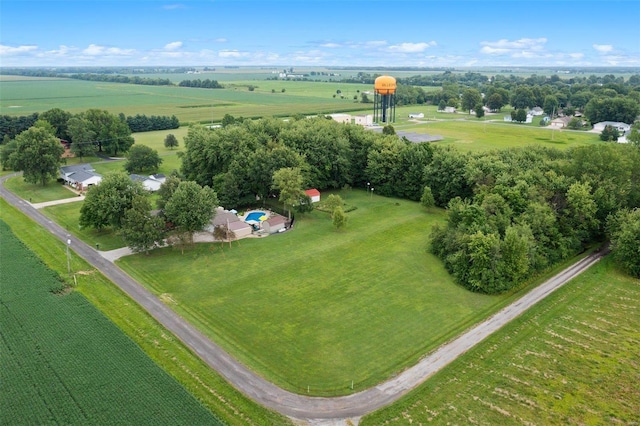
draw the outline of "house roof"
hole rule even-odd
[[[305,190],[305,194],[309,196],[309,197],[320,196],[320,192],[316,189],[315,188],[311,189]]]
[[[236,215],[228,211],[222,210],[217,210],[212,222],[214,226],[230,224],[235,222],[239,222],[240,220]]]
[[[71,173],[66,176],[73,181],[83,183],[94,178],[102,178],[102,176],[94,172],[86,171],[79,171]]]
[[[128,176],[131,180],[135,182],[136,181],[143,182],[147,180],[148,178],[145,176],[134,174],[132,174]]]
[[[231,231],[236,231],[241,230],[252,227],[249,224],[239,220],[237,220],[237,221],[229,223],[228,228]]]
[[[264,222],[266,222],[271,226],[273,226],[283,224],[286,222],[286,218],[278,215],[279,216],[275,216],[271,217]]]
[[[90,172],[94,171],[94,169],[90,164],[86,163],[82,164],[73,165],[61,166],[60,168],[61,172],[67,175],[71,174],[71,173],[83,171],[86,172]]]

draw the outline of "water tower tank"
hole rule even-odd
[[[375,92],[379,94],[384,95],[394,94],[396,90],[396,78],[389,76],[381,76],[375,79],[374,86]]]

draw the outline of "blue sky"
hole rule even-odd
[[[265,65],[290,66],[412,66],[435,67],[527,66],[640,66],[640,1],[538,0],[485,1],[481,0],[447,1],[344,0],[340,1],[298,0],[253,1],[237,0],[127,0],[95,1],[81,0],[59,1],[1,0],[0,5],[0,66],[153,66],[158,65],[181,66]]]

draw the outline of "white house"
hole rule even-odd
[[[143,176],[135,174],[132,174],[129,176],[132,181],[137,181],[141,182],[143,187],[147,190],[152,192],[159,191],[160,187],[166,178],[162,175]],[[156,180],[155,176],[160,176],[162,177]]]
[[[416,118],[424,118],[424,113],[409,113],[408,117],[411,118],[415,119]]]
[[[97,185],[101,182],[102,176],[95,171],[91,165],[86,163],[76,165],[62,166],[60,169],[60,178],[68,185],[80,191],[86,191],[90,186]]]
[[[305,194],[309,196],[311,199],[312,203],[320,202],[320,192],[316,189],[307,189],[309,190],[305,190]]]
[[[622,135],[630,131],[631,127],[630,125],[622,122],[617,122],[605,121],[594,124],[593,131],[600,133],[603,131],[606,126],[611,126],[617,130]]]
[[[355,124],[363,126],[372,126],[373,124],[373,115],[370,114],[366,115],[358,115],[354,116]]]
[[[347,114],[330,114],[329,116],[334,120],[339,123],[350,124],[352,120],[352,119],[351,115]]]
[[[533,116],[540,116],[544,114],[544,110],[540,107],[534,107],[528,111],[528,115],[529,114]]]

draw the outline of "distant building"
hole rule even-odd
[[[411,118],[415,119],[416,118],[424,118],[424,113],[409,113],[408,117]]]
[[[544,114],[544,110],[542,108],[538,107],[534,107],[528,111],[528,115],[529,114],[533,116],[540,116]]]
[[[372,126],[373,124],[373,115],[369,114],[367,115],[355,115],[354,120],[355,124],[363,126]]]
[[[135,174],[132,174],[129,176],[132,181],[137,181],[142,183],[143,188],[149,191],[154,192],[159,190],[161,185],[166,180],[165,176],[161,174],[148,176],[144,176]]]
[[[618,132],[622,135],[630,131],[631,127],[630,125],[622,122],[603,121],[605,122],[600,122],[593,125],[593,131],[601,133],[606,126],[610,126],[618,130]]]
[[[352,116],[348,114],[330,114],[329,116],[335,121],[339,123],[348,124],[350,124],[352,120]]]

